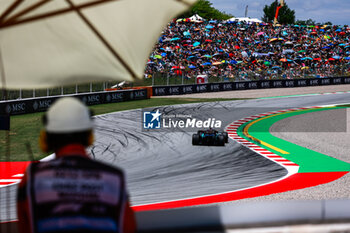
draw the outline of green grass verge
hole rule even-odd
[[[14,116],[11,117],[11,129],[9,132],[10,143],[9,145],[10,155],[7,159],[6,152],[8,146],[6,142],[6,131],[0,131],[0,161],[26,161],[31,159],[26,144],[29,144],[35,159],[37,160],[47,156],[38,148],[38,138],[42,125],[41,118],[44,113],[33,113],[35,114],[30,114]],[[233,100],[239,100],[237,99],[211,99],[189,98],[153,98],[151,99],[134,101],[91,106],[90,108],[94,111],[95,115],[119,111],[158,106],[171,105],[191,103],[210,102]]]

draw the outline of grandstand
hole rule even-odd
[[[282,25],[276,26],[262,22],[254,22],[242,19],[222,21],[214,20],[199,20],[194,16],[189,19],[173,20],[165,29],[149,59],[145,73],[145,78],[159,75],[182,76],[189,79],[201,74],[207,74],[211,77],[221,77],[225,80],[235,81],[240,80],[260,80],[280,78],[287,79],[315,77],[320,78],[332,76],[341,76],[349,73],[350,49],[349,39],[350,33],[350,28],[346,26],[312,25]]]

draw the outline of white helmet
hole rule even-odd
[[[46,124],[45,128],[48,133],[71,133],[87,131],[93,129],[93,123],[90,111],[82,102],[75,98],[71,97],[65,97],[57,100],[49,109],[46,114]]]

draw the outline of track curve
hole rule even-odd
[[[212,194],[246,188],[278,179],[286,174],[285,169],[245,148],[231,140],[225,147],[192,147],[191,142],[191,132],[142,132],[141,127],[141,110],[134,110],[101,115],[96,117],[96,143],[90,148],[92,156],[99,160],[122,167],[126,172],[132,204],[137,205]],[[173,106],[164,107],[167,112],[176,111],[201,114],[222,120],[224,127],[235,120],[265,112],[290,108],[341,103],[350,103],[350,93],[343,94],[303,96],[299,97],[267,99],[259,99],[239,101],[228,101],[216,103],[207,103]],[[16,185],[0,188],[0,205],[6,208],[1,208],[0,215],[0,221],[7,221],[16,219],[15,205]]]
[[[232,191],[259,185],[279,179],[287,173],[285,169],[274,163],[262,157],[232,141],[223,148],[217,147],[192,147],[191,142],[191,132],[142,132],[141,127],[141,110],[137,110],[100,116],[96,120],[97,126],[96,133],[97,143],[91,150],[97,159],[120,166],[126,170],[132,205],[139,205],[194,197]],[[215,103],[206,103],[175,106],[159,108],[166,112],[193,114],[200,114],[210,117],[214,117],[223,121],[223,127],[235,120],[248,116],[274,110],[323,104],[343,103],[350,99],[350,94],[336,94],[338,95],[314,96],[257,100],[234,101]]]
[[[231,141],[224,147],[192,146],[191,141],[192,132],[172,132],[168,131],[162,132],[153,131],[143,132],[141,128],[141,110],[110,114],[97,117],[96,122],[96,135],[97,141],[91,150],[91,154],[95,155],[97,159],[120,166],[126,170],[132,205],[142,205],[150,203],[181,199],[213,194],[252,187],[278,179],[288,172],[282,167]],[[160,108],[162,112],[188,114],[200,114],[207,117],[214,117],[223,121],[223,127],[231,122],[237,108],[231,107],[237,103],[231,102],[229,103],[220,103],[220,107],[215,103],[185,105]],[[222,115],[218,116],[216,111],[221,111]]]

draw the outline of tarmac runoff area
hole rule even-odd
[[[342,123],[335,126],[337,129],[332,132],[322,132],[316,127],[319,125],[329,124],[335,119],[339,118],[339,114],[343,115],[343,109],[338,109],[334,110],[330,110],[310,113],[295,116],[284,119],[274,124],[270,129],[272,135],[293,143],[349,163],[350,161],[350,109],[347,109],[346,114],[346,126]],[[350,175],[348,174],[341,178],[330,183],[325,184],[305,189],[298,190],[261,197],[244,200],[241,201],[263,201],[286,200],[314,200],[337,199],[350,199]],[[303,128],[302,132],[299,130]],[[333,132],[337,130],[339,132]]]
[[[332,157],[350,163],[350,114],[350,109],[337,109],[308,113],[290,117],[277,122],[270,128],[271,134],[279,138]],[[259,202],[291,200],[319,200],[342,199],[350,199],[350,173],[341,178],[330,183],[304,189],[275,194],[254,198],[240,200],[234,203],[253,202]],[[333,126],[333,130],[329,129]]]

